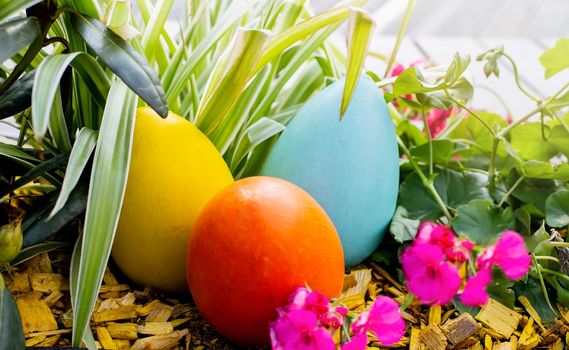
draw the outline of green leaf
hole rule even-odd
[[[233,45],[229,46],[223,56],[219,61],[211,75],[203,98],[200,104],[195,124],[207,135],[211,135],[224,120],[229,110],[235,103],[245,88],[252,75],[252,71],[257,63],[263,48],[269,39],[269,34],[267,31],[252,29],[240,29],[237,33],[234,39]]]
[[[452,84],[460,79],[468,67],[471,60],[469,55],[464,56],[464,57],[459,54],[461,53],[456,52],[453,58],[453,60],[449,66],[445,75],[444,80],[447,84]]]
[[[526,240],[526,245],[529,251],[535,255],[552,255],[554,248],[551,244],[550,236],[547,232],[545,228],[545,221],[540,227],[530,238]]]
[[[80,14],[73,14],[72,19],[72,23],[87,44],[108,67],[129,87],[161,116],[166,117],[168,113],[168,107],[164,92],[157,74],[150,66],[148,62],[127,43],[120,37],[111,30],[107,28],[98,20],[84,16]]]
[[[406,209],[402,206],[398,206],[395,212],[390,225],[390,231],[393,237],[397,242],[402,243],[413,240],[415,238],[420,222],[419,220],[411,219],[408,217],[408,213]]]
[[[476,199],[465,205],[461,206],[457,209],[457,214],[452,221],[452,227],[459,235],[464,235],[474,242],[481,244],[488,244],[495,240],[502,231],[515,228],[515,222],[512,210],[509,206],[505,211],[498,207],[493,206],[492,201]]]
[[[451,170],[441,170],[434,180],[434,185],[442,200],[451,208],[456,208],[462,205],[466,204],[475,199],[491,199],[490,195],[486,187],[488,180],[486,175],[480,173],[468,172],[461,173]],[[415,219],[428,219],[435,220],[440,218],[443,214],[440,207],[425,188],[417,175],[413,174],[406,179],[401,185],[398,204],[408,209],[409,217]]]
[[[25,110],[31,106],[31,98],[34,78],[36,70],[32,70],[21,77],[0,96],[0,120],[14,115]]]
[[[6,350],[25,349],[25,340],[20,317],[18,309],[9,291],[5,287],[2,277],[0,275],[0,350]]]
[[[0,157],[7,157],[28,168],[32,168],[35,166],[33,162],[38,162],[37,159],[29,155],[23,151],[14,146],[2,143],[0,143]]]
[[[562,164],[557,166],[550,163],[535,160],[531,160],[524,163],[523,168],[524,172],[524,176],[531,178],[546,179],[550,179],[564,181],[569,181],[569,164]]]
[[[553,180],[539,179],[531,179],[525,178],[515,190],[512,194],[516,199],[528,204],[532,204],[543,213],[545,212],[545,202],[549,195],[558,190],[558,187]],[[514,179],[508,180],[508,186],[512,186]]]
[[[569,67],[569,38],[562,38],[557,41],[554,47],[546,51],[540,56],[539,60],[541,64],[545,69],[545,78],[547,79]]]
[[[173,4],[174,4],[174,0],[158,0],[150,19],[147,24],[141,40],[141,43],[145,51],[146,58],[152,63],[157,47],[158,49],[160,46],[160,36]]]
[[[450,135],[451,138],[471,141],[478,145],[478,149],[488,154],[491,152],[493,144],[493,137],[487,128],[477,119],[473,115],[468,115],[461,120],[458,126],[454,129]],[[502,128],[507,126],[507,123],[503,118],[496,114],[487,112],[477,111],[476,114],[482,118],[491,128]]]
[[[94,158],[89,190],[83,237],[81,241],[81,254],[78,268],[75,272],[77,289],[72,301],[74,308],[72,345],[76,347],[80,346],[86,332],[89,328],[89,321],[97,298],[103,275],[110,253],[124,196],[130,159],[131,146],[137,100],[135,95],[120,81],[115,81],[112,85],[105,109]]]
[[[54,242],[48,241],[50,242],[45,242],[36,244],[22,249],[18,255],[15,259],[11,261],[10,265],[15,266],[24,262],[40,254],[49,252],[55,250],[61,249],[69,246],[69,244],[64,242]]]
[[[30,7],[41,2],[43,0],[0,0],[0,21],[19,11]]]
[[[70,156],[61,190],[56,203],[50,215],[50,218],[54,216],[57,212],[63,208],[69,196],[79,181],[81,175],[95,147],[97,140],[97,132],[88,128],[83,128],[78,133],[72,150]]]
[[[0,63],[11,57],[30,44],[40,33],[40,28],[37,19],[33,17],[29,17],[27,18],[22,18],[9,21],[0,25],[0,42],[2,42],[2,51],[0,51]]]
[[[79,218],[84,213],[87,203],[88,186],[84,183],[80,183],[70,194],[65,206],[54,215],[50,217],[50,212],[52,208],[53,201],[46,207],[39,211],[37,217],[33,218],[32,222],[24,227],[24,235],[23,246],[28,247],[43,241],[47,238],[57,233],[67,226],[73,221]]]
[[[59,82],[70,64],[94,87],[91,91],[94,96],[99,96],[97,100],[104,100],[103,94],[108,93],[109,82],[103,71],[95,60],[90,56],[83,52],[76,52],[71,54],[51,55],[43,60],[37,70],[34,80],[34,84],[32,92],[32,121],[35,136],[39,141],[45,134],[49,124],[53,103],[59,88]]]
[[[447,161],[452,158],[453,152],[453,143],[448,140],[432,140],[433,160],[434,163],[442,163]],[[414,147],[410,149],[412,155],[414,159],[425,162],[429,162],[429,144],[422,144],[422,145]]]
[[[565,190],[561,190],[554,193],[550,195],[547,199],[545,203],[545,207],[546,221],[547,225],[553,227],[557,228],[562,227],[569,225],[569,191]]]
[[[511,133],[511,146],[525,159],[544,161],[549,161],[549,159],[558,153],[557,146],[545,140],[542,135],[542,124],[537,122],[535,123],[524,123],[515,128]],[[551,129],[548,125],[544,125],[543,128],[544,135],[546,139],[550,139],[551,133]]]
[[[515,282],[508,280],[500,270],[494,267],[493,271],[493,275],[491,284],[487,287],[487,291],[489,295],[489,297],[499,302],[512,309],[514,308],[515,298],[515,294],[512,288]]]
[[[365,59],[371,39],[374,33],[375,23],[372,17],[366,12],[360,9],[355,8],[350,11],[350,15],[348,33],[348,46],[347,69],[346,78],[341,105],[340,116],[343,118],[357,85]]]

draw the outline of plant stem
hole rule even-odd
[[[488,130],[490,134],[494,137],[496,137],[496,133],[495,132],[485,120],[472,110],[458,100],[453,97],[448,91],[448,89],[445,89],[444,91],[447,97],[457,105],[480,121]]]
[[[413,294],[409,293],[407,297],[404,302],[400,307],[400,311],[405,311],[411,304],[414,300],[415,299]]]
[[[544,273],[558,277],[563,279],[567,281],[569,281],[569,276],[566,275],[560,272],[544,268],[541,268],[541,271]]]
[[[544,260],[553,261],[559,263],[560,263],[559,259],[552,256],[535,256],[535,259],[538,260]],[[543,269],[542,270],[543,272]]]
[[[514,78],[516,84],[519,90],[529,98],[533,100],[534,102],[539,103],[540,103],[540,99],[534,96],[525,89],[521,84],[519,79],[519,75],[517,66],[515,62],[509,55],[504,52],[501,54],[509,61],[513,68]]]
[[[509,125],[498,132],[497,136],[499,137],[503,137],[507,134],[513,129],[522,123],[526,121],[531,117],[541,111],[541,107],[538,107],[527,114],[521,118],[513,122]]]
[[[452,217],[446,205],[438,193],[432,181],[427,178],[413,158],[410,152],[405,145],[399,136],[397,136],[397,140],[400,147],[404,153],[407,157],[414,170],[419,177],[423,185],[432,196],[435,200],[441,209],[445,217],[450,221]]]
[[[520,177],[508,191],[507,191],[498,204],[498,207],[502,206],[508,198],[513,192],[521,183],[524,179],[524,176],[520,176]]]
[[[415,5],[415,0],[408,0],[408,2],[399,30],[394,47],[389,58],[384,76],[384,78],[388,76],[391,70],[391,68],[394,62],[405,34],[410,21],[411,16]]]
[[[476,86],[485,90],[491,93],[499,102],[503,107],[507,114],[508,114],[513,117],[513,112],[512,114],[511,110],[506,102],[502,96],[500,96],[498,92],[497,92],[493,89],[492,88],[485,85],[479,85],[477,84]]]
[[[421,113],[423,122],[424,123],[424,127],[427,133],[428,142],[429,150],[429,176],[432,176],[434,171],[433,170],[433,154],[432,135],[427,121],[426,114],[424,108],[423,108]]]
[[[565,248],[569,248],[569,242],[550,242],[549,244],[554,247]]]
[[[542,291],[548,305],[555,315],[557,315],[557,313],[553,307],[549,299],[549,298],[545,284],[541,271],[544,271],[548,269],[542,269],[538,262],[537,261],[535,255],[531,254],[531,257],[533,261],[534,266],[538,275]]]
[[[497,150],[501,139],[494,136],[491,153],[489,167],[488,171],[489,187],[493,189],[495,182],[495,170],[496,166]]]

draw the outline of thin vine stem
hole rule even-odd
[[[509,197],[521,183],[524,179],[525,178],[524,176],[520,176],[520,177],[513,185],[504,195],[501,199],[499,203],[498,202],[498,207],[502,206]]]
[[[446,96],[457,105],[461,108],[466,111],[480,121],[488,130],[493,137],[497,137],[495,132],[486,121],[475,112],[458,100],[453,97],[448,91],[448,89],[444,90]]]
[[[414,170],[419,177],[423,185],[432,196],[435,200],[441,209],[444,215],[449,221],[452,220],[452,216],[448,210],[448,209],[434,186],[433,182],[428,179],[413,158],[410,152],[407,148],[404,143],[398,135],[397,140],[400,147],[406,156]]]
[[[516,84],[519,90],[525,95],[532,100],[537,103],[540,103],[541,101],[540,99],[534,96],[528,91],[524,88],[520,81],[519,76],[517,65],[513,59],[507,54],[504,52],[501,54],[509,61],[513,68],[514,78]]]
[[[425,129],[427,134],[429,150],[429,176],[432,176],[434,172],[433,155],[433,151],[432,134],[429,126],[427,121],[426,114],[426,113],[423,107],[421,114]]]
[[[550,271],[552,270],[543,269],[539,264],[534,254],[530,254],[533,261],[535,269],[538,275],[542,291],[544,295],[544,297],[548,305],[555,315],[557,315],[557,313],[553,307],[550,301],[545,284],[545,282],[543,278],[542,271],[545,272]]]

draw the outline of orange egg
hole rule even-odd
[[[286,181],[269,177],[252,177],[237,181],[217,194],[201,212],[192,230],[189,241],[187,268],[188,283],[196,305],[206,320],[226,338],[240,345],[259,345],[268,343],[268,323],[276,318],[276,308],[285,304],[289,295],[299,286],[307,285],[331,298],[339,296],[342,288],[344,268],[343,252],[339,238],[333,224],[325,212],[313,198],[300,188]]]

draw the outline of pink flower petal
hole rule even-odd
[[[360,334],[353,337],[351,339],[349,342],[342,345],[341,350],[365,350],[367,346],[368,340],[367,334],[363,333],[365,334]]]
[[[491,283],[492,279],[492,274],[490,269],[485,270],[481,270],[474,276],[469,279],[466,284],[463,292],[460,297],[461,301],[466,305],[471,307],[484,305],[489,299],[488,295],[486,291],[487,286]]]
[[[522,236],[516,232],[509,230],[503,233],[496,244],[494,256],[494,263],[500,267],[508,278],[515,280],[521,278],[529,271],[531,263],[531,259]]]
[[[409,290],[424,304],[444,304],[450,301],[456,294],[461,283],[461,279],[455,266],[446,261],[442,251],[440,247],[432,244],[420,243],[409,247],[403,252],[401,260],[403,270]]]
[[[405,328],[405,323],[401,316],[399,305],[396,301],[388,297],[379,297],[374,302],[369,312],[368,325],[370,331],[374,332],[379,341],[384,345],[391,345],[398,342],[404,334]]]
[[[270,331],[271,341],[273,349],[282,350],[335,350],[335,345],[331,333],[318,326],[318,320],[313,312],[305,310],[293,310],[288,312],[270,325]]]

